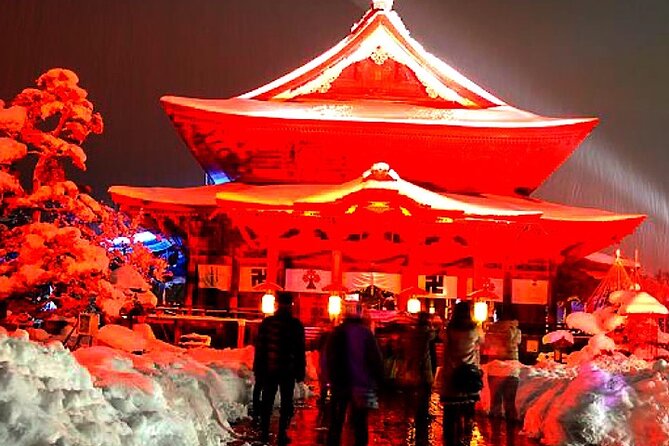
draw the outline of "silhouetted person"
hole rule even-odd
[[[327,352],[327,347],[331,333],[330,328],[325,328],[320,335],[318,341],[319,362],[318,365],[318,375],[320,391],[318,402],[320,406],[324,406],[326,402],[330,385],[328,373]]]
[[[444,409],[444,418],[443,425],[445,444],[449,446],[460,444],[471,432],[474,413],[474,406],[479,397],[481,392],[468,392],[463,389],[463,384],[456,379],[456,370],[461,370],[462,364],[479,366],[479,354],[478,347],[481,340],[481,335],[476,323],[472,320],[470,302],[460,302],[455,305],[452,317],[446,328],[444,352],[443,377],[441,396]]]
[[[519,375],[520,369],[518,363],[513,363],[508,361],[518,361],[518,347],[521,340],[521,332],[518,327],[518,322],[515,318],[510,307],[502,307],[498,313],[499,321],[489,326],[482,349],[488,358],[488,382],[490,393],[490,416],[497,418],[505,417],[510,422],[514,422],[518,419],[515,403],[515,398],[519,383]],[[502,405],[505,410],[502,414]]]
[[[290,443],[287,432],[294,410],[293,403],[293,396],[295,383],[304,381],[306,367],[305,344],[305,334],[303,324],[296,318],[292,316],[292,294],[285,292],[280,292],[277,297],[278,307],[276,314],[263,320],[259,328],[254,365],[254,371],[262,380],[261,440],[267,443],[269,439],[270,421],[276,393],[279,389],[281,399],[278,442],[281,445]]]
[[[430,345],[436,335],[430,324],[428,312],[420,312],[418,316],[417,324],[407,334],[407,339],[405,359],[406,363],[407,383],[411,386],[411,390],[415,397],[415,416],[416,436],[426,433],[429,422],[429,404],[432,391],[433,376],[432,358],[430,352]]]
[[[260,359],[259,354],[262,348],[258,345],[261,337],[257,336],[254,345],[254,358],[253,365],[254,381],[252,401],[252,416],[254,423],[259,424],[262,416],[262,391],[266,378],[267,370],[263,360]]]
[[[340,445],[342,431],[348,407],[351,411],[349,418],[353,427],[356,446],[368,445],[368,411],[376,405],[376,388],[383,378],[383,362],[377,342],[372,332],[363,322],[361,318],[362,309],[360,305],[356,305],[354,310],[347,313],[342,324],[333,330],[327,350],[327,359],[331,389],[331,424],[328,434],[327,445],[332,446]]]

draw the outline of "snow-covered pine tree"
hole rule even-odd
[[[7,299],[11,309],[36,313],[43,304],[34,304],[34,297],[46,288],[52,289],[60,314],[75,314],[85,308],[94,296],[99,307],[112,317],[118,315],[118,310],[138,297],[111,281],[110,263],[130,265],[147,280],[153,277],[161,278],[167,263],[153,255],[139,242],[123,252],[109,250],[111,240],[119,236],[131,236],[138,229],[127,217],[97,201],[66,178],[65,164],[69,162],[78,169],[86,170],[86,153],[81,146],[90,134],[101,134],[104,121],[87,97],[87,92],[78,85],[79,79],[75,73],[66,69],[54,68],[41,75],[36,81],[36,88],[27,88],[17,95],[8,108],[0,100],[0,300]],[[16,165],[27,157],[36,157],[31,188],[21,187]],[[145,292],[141,297],[145,305],[155,304],[155,296]]]

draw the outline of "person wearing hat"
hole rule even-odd
[[[281,402],[280,409],[278,445],[284,445],[290,442],[287,432],[294,410],[293,397],[295,383],[304,381],[306,368],[305,337],[304,325],[296,318],[292,316],[292,294],[287,292],[279,292],[277,297],[278,307],[276,314],[265,318],[259,328],[253,367],[255,373],[262,379],[261,426],[261,440],[266,443],[269,439],[270,420],[277,390],[280,391]]]

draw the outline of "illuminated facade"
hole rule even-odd
[[[401,289],[419,289],[444,297],[462,297],[483,286],[494,291],[492,300],[546,306],[552,268],[569,257],[581,257],[617,242],[642,222],[643,215],[620,215],[596,209],[578,208],[536,200],[529,195],[569,156],[598,122],[593,118],[548,118],[509,106],[424,50],[410,35],[389,1],[377,1],[341,42],[303,66],[269,84],[235,98],[220,101],[167,96],[160,101],[183,139],[215,185],[185,189],[114,186],[109,190],[114,200],[129,212],[141,212],[165,230],[181,232],[187,239],[190,252],[190,295],[194,295],[199,271],[215,271],[223,278],[213,285],[232,299],[223,306],[259,305],[261,283],[274,283],[300,293],[303,316],[310,317],[309,308],[318,307],[326,318],[329,291],[377,286],[397,293],[402,311],[409,296]]]

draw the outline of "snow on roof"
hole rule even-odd
[[[642,291],[638,293],[628,301],[623,304],[620,309],[620,313],[624,315],[638,314],[655,315],[665,315],[669,314],[669,309],[648,293]]]
[[[596,118],[551,118],[538,115],[509,106],[497,106],[485,109],[439,109],[413,104],[377,100],[361,99],[355,101],[313,100],[306,102],[279,102],[261,101],[242,97],[229,99],[202,99],[171,96],[165,96],[160,99],[164,103],[212,113],[291,120],[315,120],[398,123],[422,125],[444,125],[464,127],[523,128],[538,128],[568,126],[598,121]]]
[[[566,330],[555,330],[557,331],[552,331],[543,336],[542,343],[547,344],[552,344],[556,343],[560,341],[564,341],[574,345],[574,339],[572,333]]]
[[[616,260],[620,262],[624,266],[628,268],[632,268],[642,266],[638,263],[635,263],[633,259],[618,258],[615,256],[607,254],[603,252],[596,252],[584,257],[588,260],[592,262],[607,265],[613,265]]]
[[[187,212],[192,212],[200,208],[211,209],[216,207],[215,194],[224,187],[229,188],[232,184],[217,185],[185,188],[159,187],[143,187],[121,186],[111,186],[108,191],[116,203],[122,202],[126,203],[131,202],[136,206],[150,208],[156,204],[171,204],[174,210],[180,209]]]
[[[354,180],[338,185],[251,185],[240,183],[225,183],[220,185],[188,188],[153,188],[122,186],[114,186],[108,189],[115,202],[137,208],[159,208],[165,210],[193,210],[203,207],[214,209],[217,204],[224,207],[233,203],[264,206],[288,207],[303,204],[325,204],[334,202],[352,194],[363,191],[393,191],[412,200],[418,205],[426,206],[435,210],[459,211],[472,216],[526,217],[539,216],[544,220],[581,221],[636,221],[638,225],[646,216],[639,214],[618,214],[594,208],[576,207],[526,197],[485,194],[470,195],[434,192],[404,180],[382,181],[360,177]]]
[[[429,53],[417,41],[413,39],[397,13],[388,8],[370,9],[353,28],[350,34],[332,48],[299,68],[278,79],[241,96],[241,98],[290,99],[317,91],[327,91],[331,85],[348,66],[366,59],[371,59],[380,66],[389,58],[408,67],[425,87],[430,96],[437,97],[466,106],[487,107],[491,105],[505,105],[503,102],[468,79],[450,66]]]

